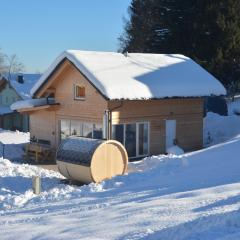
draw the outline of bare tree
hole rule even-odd
[[[17,55],[13,54],[15,55],[9,55],[11,56],[5,55],[5,57],[6,67],[9,80],[11,78],[11,74],[20,72],[24,71],[24,66],[19,60],[17,56]]]
[[[3,55],[0,51],[0,75],[5,72],[6,69],[5,66],[4,62],[6,61],[4,61],[5,59],[4,53]]]
[[[0,75],[3,74],[8,75],[8,77],[10,80],[12,72],[13,73],[16,73],[24,71],[24,66],[19,60],[16,54],[8,56],[10,55],[3,54],[0,50]]]

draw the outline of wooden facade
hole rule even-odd
[[[41,97],[54,96],[56,102],[60,104],[58,108],[51,109],[42,109],[30,112],[30,129],[31,137],[42,139],[50,141],[52,147],[55,148],[60,144],[60,121],[63,119],[77,120],[92,123],[102,124],[104,112],[109,109],[112,115],[111,119],[113,124],[144,122],[149,123],[149,155],[163,153],[165,153],[166,132],[165,121],[171,119],[176,120],[176,136],[177,144],[186,151],[201,149],[203,140],[203,98],[176,98],[149,100],[124,100],[112,101],[107,99],[88,81],[84,75],[69,62],[66,60],[61,65],[50,77],[46,83],[40,88],[35,97]],[[76,84],[85,87],[86,98],[81,100],[74,99],[74,85]]]
[[[123,101],[122,106],[117,110],[112,112],[112,124],[139,122],[149,122],[150,128],[150,154],[157,154],[165,152],[165,140],[166,136],[165,127],[165,121],[169,119],[176,120],[177,125],[176,132],[176,138],[179,146],[186,151],[199,149],[202,147],[203,139],[203,98],[180,98],[178,99],[147,100],[129,101]],[[109,104],[109,110],[119,105],[119,101],[111,101]]]

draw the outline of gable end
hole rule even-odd
[[[96,90],[105,100],[111,100],[101,92],[87,77],[84,73],[82,73],[76,65],[71,61],[67,58],[65,57],[55,68],[51,73],[41,85],[34,94],[33,97],[33,98],[37,98],[36,97],[40,91],[49,80],[58,70],[59,69],[61,68],[65,61],[67,61],[87,80]]]

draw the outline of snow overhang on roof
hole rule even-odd
[[[200,97],[214,95],[218,96],[226,94],[226,90],[220,82],[198,64],[186,56],[175,54],[153,54],[131,53],[126,56],[120,53],[106,52],[97,52],[73,50],[69,50],[64,52],[52,63],[48,69],[31,89],[31,95],[34,96],[38,92],[61,62],[67,59],[99,90],[102,95],[111,100],[120,99],[127,99],[131,100],[144,99],[153,99],[179,97]]]
[[[10,106],[11,110],[20,112],[33,110],[38,110],[40,106],[41,108],[43,107],[48,108],[51,106],[59,105],[59,103],[56,103],[54,98],[39,98],[37,99],[33,99],[21,100],[14,103]]]

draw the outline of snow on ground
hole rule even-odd
[[[240,98],[237,99],[237,100],[233,102],[229,101],[228,104],[228,110],[229,116],[220,116],[217,114],[210,112],[207,115],[204,120],[204,145],[206,146],[210,146],[216,144],[221,143],[235,137],[239,137],[240,135],[240,116],[234,114],[235,109],[240,109]]]
[[[236,96],[234,102],[233,102],[230,100],[229,99],[228,106],[229,115],[232,115],[236,113],[240,114],[240,95],[238,96]]]
[[[120,176],[100,184],[92,184],[80,187],[60,184],[61,176],[56,173],[45,170],[39,170],[35,167],[15,164],[2,159],[0,166],[1,177],[0,186],[1,209],[0,216],[0,230],[5,239],[15,239],[17,235],[19,239],[127,239],[212,239],[240,239],[240,188],[239,157],[240,138],[200,151],[180,156],[156,156],[137,163],[131,164],[139,171],[125,176]],[[30,191],[31,177],[35,174],[41,176],[43,181],[43,192],[38,197]]]
[[[206,146],[207,146],[220,143],[228,140],[235,137],[240,136],[240,116],[235,115],[225,116],[220,116],[217,114],[211,112],[209,113],[208,113],[204,120],[204,142]]]
[[[240,239],[240,176],[239,172],[240,166],[239,152],[240,146],[240,117],[232,115],[224,118],[210,112],[205,119],[205,132],[210,131],[212,141],[207,145],[213,145],[202,150],[177,156],[173,155],[166,156],[162,155],[149,157],[141,161],[130,164],[131,173],[97,184],[92,184],[81,186],[67,185],[63,183],[63,177],[57,173],[32,166],[13,163],[5,159],[0,159],[0,223],[1,239],[137,239],[159,239],[170,240],[197,239],[212,240],[216,239],[227,240]],[[33,194],[31,190],[31,177],[37,175],[41,176],[42,182],[42,193],[38,196]],[[18,133],[12,133],[14,138]],[[223,141],[217,145],[217,141]],[[218,135],[221,129],[222,134]],[[223,136],[220,140],[218,136]]]
[[[3,157],[3,153],[5,157],[5,158],[17,161],[21,159],[23,152],[23,147],[25,143],[29,142],[30,134],[28,133],[19,132],[19,131],[14,132],[0,129],[0,157]]]

